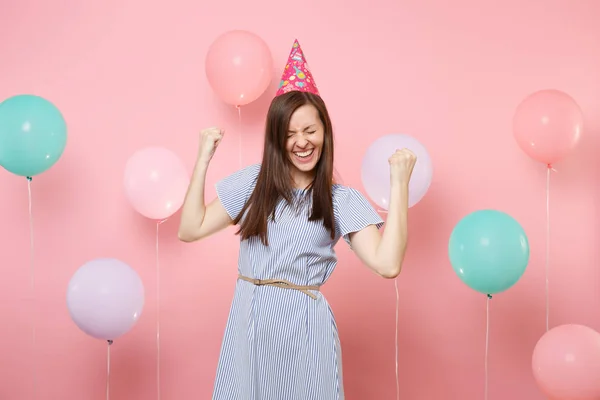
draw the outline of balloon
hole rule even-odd
[[[389,209],[390,186],[390,168],[388,160],[396,150],[406,148],[415,153],[417,160],[409,184],[409,207],[414,206],[422,199],[428,190],[431,183],[433,171],[431,159],[425,147],[413,137],[402,134],[392,134],[378,138],[367,150],[362,160],[361,175],[363,186],[371,199],[381,208],[387,210]]]
[[[159,147],[148,147],[134,153],[127,162],[124,175],[124,183],[126,196],[135,210],[147,218],[159,220],[166,219],[179,210],[183,203],[190,180],[186,168],[180,159],[172,151]]]
[[[513,126],[514,136],[521,149],[531,158],[544,164],[551,165],[563,159],[575,148],[581,137],[583,122],[583,114],[577,103],[567,94],[557,90],[541,90],[530,95],[518,105],[513,120]]]
[[[131,267],[119,260],[107,258],[101,258],[87,262],[76,271],[68,284],[67,297],[67,306],[71,317],[75,323],[83,332],[97,339],[113,340],[128,332],[140,318],[144,304],[145,296],[143,283],[137,273]]]
[[[488,295],[502,292],[513,286],[523,275],[528,264],[530,252],[528,239],[523,229],[517,221],[505,213],[493,210],[480,210],[467,215],[454,227],[449,240],[449,258],[455,272],[466,285],[477,291]]]
[[[7,99],[0,104],[0,164],[11,173],[21,176],[31,177],[42,173],[54,165],[62,155],[66,146],[67,138],[67,130],[66,123],[60,111],[50,102],[44,98],[32,95],[17,95]]]
[[[239,30],[233,30],[222,35],[215,40],[210,47],[205,62],[206,76],[211,87],[222,100],[231,105],[240,106],[248,104],[259,98],[267,89],[272,79],[273,67],[273,61],[269,47],[260,37],[250,32]]]
[[[536,344],[533,354],[532,361],[533,374],[536,382],[541,391],[547,396],[557,400],[595,400],[600,398],[600,334],[591,328],[580,325],[570,324],[556,327],[545,333]]]

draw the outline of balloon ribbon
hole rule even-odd
[[[242,140],[242,123],[241,108],[238,104],[236,107],[238,111],[238,126],[239,146],[239,163],[241,169],[243,167],[242,158],[243,145]]]
[[[399,323],[399,293],[397,281],[397,277],[394,281],[396,297],[395,320],[395,366],[396,388],[396,394],[397,400],[401,399],[400,398],[399,381],[399,331],[398,327]],[[389,212],[385,210],[378,210],[378,212],[385,213]]]
[[[110,349],[112,344],[113,344],[113,340],[107,340],[107,369],[106,390],[106,400],[109,400],[110,396],[110,377],[111,353]]]
[[[484,373],[485,377],[484,390],[484,399],[487,400],[488,398],[488,367],[489,345],[490,318],[490,303],[492,296],[488,294],[486,301],[486,327],[485,350]]]
[[[158,221],[156,225],[156,283],[157,287],[156,292],[157,292],[156,309],[156,329],[157,363],[156,369],[157,381],[157,396],[158,400],[160,400],[161,396],[160,377],[160,273],[159,250],[159,226],[167,220],[165,218],[164,220]]]
[[[546,243],[545,266],[545,291],[546,313],[546,331],[550,330],[549,329],[549,273],[550,251],[550,175],[552,171],[555,171],[552,166],[548,164],[546,180]]]
[[[32,387],[33,399],[37,399],[37,369],[35,357],[36,353],[36,313],[37,309],[36,304],[35,281],[34,256],[34,235],[33,224],[32,201],[32,192],[31,187],[32,177],[27,177],[28,187],[28,210],[29,220],[30,242],[29,267],[30,283],[31,311],[32,359]]]
[[[397,400],[401,399],[400,398],[399,385],[399,344],[398,346],[399,340],[398,324],[399,310],[399,292],[398,290],[397,277],[394,281],[395,286],[396,298],[396,304],[395,327],[395,364],[396,384]]]

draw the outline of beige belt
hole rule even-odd
[[[314,299],[318,299],[316,295],[309,291],[318,291],[320,290],[319,286],[304,286],[296,285],[286,280],[280,279],[256,279],[247,277],[242,275],[238,275],[238,278],[247,282],[249,282],[257,286],[272,286],[280,288],[297,290],[305,294]]]

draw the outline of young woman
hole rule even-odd
[[[391,185],[390,202],[385,230],[380,234],[383,221],[364,197],[356,190],[333,182],[333,142],[332,125],[325,105],[318,93],[296,40],[281,86],[268,111],[262,163],[247,167],[217,182],[217,198],[206,205],[204,199],[206,173],[211,159],[224,134],[219,128],[204,129],[200,136],[200,148],[194,172],[182,211],[179,238],[186,242],[196,241],[220,231],[232,224],[238,225],[241,242],[238,266],[239,276],[221,350],[212,400],[344,400],[340,342],[333,313],[319,289],[329,278],[337,263],[334,247],[340,238],[344,239],[363,263],[384,278],[395,278],[400,273],[407,241],[408,183],[417,158],[407,149],[396,151],[390,158]]]

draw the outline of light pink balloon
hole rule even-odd
[[[128,160],[125,168],[124,181],[126,196],[135,210],[147,218],[158,220],[166,219],[179,210],[183,203],[190,180],[187,170],[181,160],[172,151],[159,147],[149,147],[135,152]]]
[[[600,399],[600,334],[591,328],[580,325],[570,324],[556,327],[545,333],[538,342],[534,350],[532,361],[533,374],[539,387],[544,394],[555,400],[593,400]]]
[[[258,99],[267,89],[272,79],[273,67],[272,55],[268,46],[260,37],[253,33],[241,30],[234,30],[226,33],[217,38],[210,47],[206,59],[205,65],[207,78],[211,87],[224,102],[236,106],[246,105]]]
[[[583,114],[577,103],[567,94],[557,90],[541,90],[530,95],[518,106],[513,119],[513,134],[520,148],[531,158],[545,164],[551,165],[563,159],[576,147],[581,137],[583,124]]]

